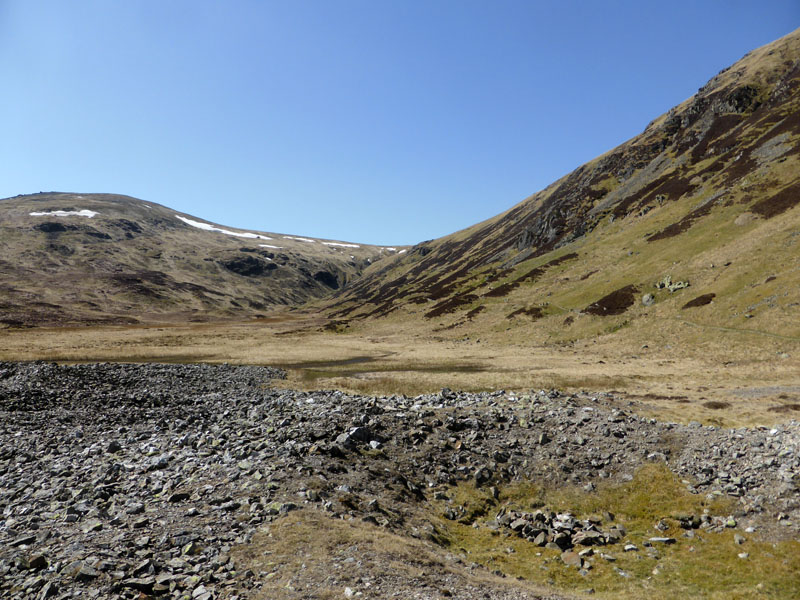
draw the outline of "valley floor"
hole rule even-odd
[[[800,340],[780,339],[750,331],[706,330],[698,343],[697,326],[686,322],[671,324],[669,334],[660,335],[658,341],[619,333],[559,345],[500,332],[432,333],[386,319],[342,333],[326,331],[326,320],[290,311],[254,321],[179,325],[12,329],[0,330],[0,360],[46,360],[62,362],[118,361],[125,362],[202,362],[278,366],[288,371],[287,385],[300,390],[337,389],[356,393],[413,395],[436,392],[445,387],[465,391],[509,390],[520,393],[544,388],[568,391],[611,392],[620,406],[639,415],[683,423],[694,420],[715,426],[768,426],[800,417]],[[682,343],[686,331],[692,332],[691,342]]]
[[[336,332],[325,319],[295,311],[246,322],[0,330],[0,362],[0,388],[0,596],[14,598],[124,597],[219,598],[572,598],[591,592],[602,598],[794,598],[800,595],[800,429],[800,342],[751,332],[706,330],[698,343],[697,325],[681,323],[655,340],[625,332],[559,344],[509,331],[428,331],[390,318]]]

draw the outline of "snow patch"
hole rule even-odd
[[[407,249],[403,249],[398,252],[398,254],[402,254],[407,252]]]
[[[394,247],[383,247],[380,249],[385,250],[392,252],[396,252],[398,250]]]
[[[330,242],[322,242],[323,245],[340,247],[353,248],[359,248],[360,246],[361,245],[355,244],[344,243]]]
[[[280,247],[272,245],[263,244],[259,244],[259,247],[261,247],[273,249],[281,249],[284,247]]]
[[[226,235],[251,239],[256,239],[271,240],[272,238],[265,236],[248,232],[246,233],[235,232],[213,226],[209,224],[196,221],[180,216],[175,215],[178,219],[189,225],[203,230],[222,233]]]
[[[316,240],[301,237],[289,236],[284,236],[283,235],[284,239],[288,239],[306,242],[310,243],[314,243],[315,241]]]
[[[35,212],[28,213],[32,216],[79,216],[91,218],[98,214],[98,212],[86,209],[78,211],[67,211],[59,210],[55,211]]]

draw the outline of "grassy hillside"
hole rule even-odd
[[[726,330],[795,341],[800,337],[800,142],[800,31],[753,52],[709,81],[695,96],[650,123],[642,134],[587,164],[495,218],[449,236],[420,245],[364,277],[330,304],[331,327],[343,330],[377,318],[393,320],[399,328],[415,322],[446,337],[482,336],[510,341],[526,339],[565,344],[623,331],[625,340],[638,344],[700,343]],[[668,277],[674,286],[656,287]]]
[[[0,265],[4,276],[0,286],[0,323],[14,326],[155,322],[255,318],[276,307],[294,306],[332,293],[346,285],[372,263],[391,255],[396,249],[270,233],[234,230],[136,198],[106,194],[43,193],[0,200],[0,237],[3,247]]]

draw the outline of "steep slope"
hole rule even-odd
[[[43,193],[0,200],[0,273],[0,322],[12,325],[57,325],[93,322],[126,323],[256,316],[275,306],[295,306],[345,287],[373,262],[398,251],[394,249],[268,233],[257,233],[225,228],[150,202],[124,196],[101,194]]]
[[[521,331],[525,335],[541,335],[551,340],[573,340],[645,322],[652,334],[653,318],[687,320],[709,326],[751,329],[781,335],[800,337],[800,136],[800,34],[800,30],[751,53],[710,80],[696,95],[650,123],[643,133],[576,170],[497,217],[455,234],[419,245],[367,275],[330,304],[330,317],[339,324],[385,316],[409,324],[409,313],[438,331],[455,330],[457,334]]]

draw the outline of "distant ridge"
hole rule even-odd
[[[128,323],[247,318],[259,316],[276,307],[297,306],[345,287],[369,266],[397,253],[399,249],[271,233],[246,231],[214,224],[154,203],[120,195],[59,193],[54,192],[20,196],[0,200],[0,238],[3,250],[0,260],[0,322],[10,326],[57,325],[92,323]]]

